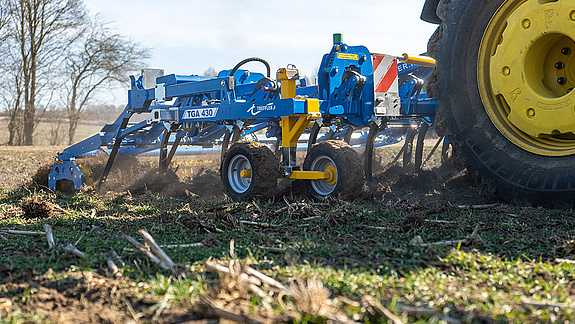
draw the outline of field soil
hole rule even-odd
[[[365,186],[354,201],[310,201],[301,182],[278,180],[278,194],[269,201],[234,203],[225,196],[219,173],[219,152],[177,156],[167,175],[157,176],[157,155],[120,159],[105,186],[88,185],[78,193],[52,193],[41,180],[62,147],[0,147],[0,250],[0,322],[108,323],[147,322],[178,323],[216,320],[313,323],[338,322],[414,322],[443,321],[448,322],[567,321],[575,319],[570,302],[575,290],[570,278],[575,276],[575,270],[553,260],[569,258],[575,252],[573,212],[505,205],[483,190],[468,172],[450,164],[442,164],[436,153],[419,173],[410,166],[388,165],[401,149],[398,145],[376,151],[380,161],[373,182]],[[136,237],[141,229],[148,229],[176,262],[176,268],[162,268],[123,240],[123,233]],[[269,283],[260,287],[244,286],[249,264],[288,286],[284,300]],[[77,161],[93,182],[98,180],[106,156],[101,156]],[[18,235],[11,230],[42,231],[50,224],[59,243],[55,248],[47,249],[45,237]],[[562,288],[547,288],[549,300],[539,300],[546,294],[528,290],[540,288],[538,278]],[[506,271],[526,277],[492,284],[488,276],[508,275]],[[69,242],[87,253],[82,258],[68,251],[63,242]],[[219,276],[207,273],[212,258],[220,264]],[[531,299],[559,306],[542,308]],[[113,270],[108,261],[116,262],[120,270]],[[519,262],[510,267],[506,259]],[[425,248],[424,243],[441,242]],[[430,140],[426,154],[435,142]],[[551,262],[543,265],[528,261]],[[537,306],[524,306],[527,301]],[[388,316],[385,307],[393,310]],[[144,250],[151,251],[147,242]]]
[[[62,151],[65,147],[55,146],[41,146],[25,147],[27,146],[18,147],[0,146],[0,190],[11,189],[17,188],[32,180],[33,175],[43,166],[47,166],[54,162],[58,153]]]

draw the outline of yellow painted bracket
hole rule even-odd
[[[302,135],[306,128],[310,126],[311,122],[307,117],[307,114],[296,114],[298,115],[287,116],[283,116],[281,122],[280,120],[280,125],[282,129],[282,145],[284,148],[289,147],[297,147],[297,142],[300,136]]]
[[[296,80],[299,79],[299,71],[294,68],[280,68],[277,72],[277,77],[276,75],[277,80],[281,82],[281,99],[292,98],[296,98]]]
[[[326,175],[325,172],[317,171],[293,171],[290,176],[289,179],[308,180],[321,180],[325,179]]]
[[[329,182],[333,181],[334,177],[337,179],[337,172],[334,167],[330,166],[324,172],[318,171],[294,171],[290,174],[289,179],[307,180],[325,180]],[[252,173],[250,169],[245,169],[240,172],[240,176],[243,178],[252,178]],[[279,177],[282,177],[281,174],[278,174]]]
[[[313,120],[321,118],[321,114],[319,110],[320,106],[319,103],[319,99],[311,98],[306,98],[308,119],[312,119]]]
[[[297,147],[297,142],[299,138],[307,128],[313,124],[313,120],[319,119],[321,116],[319,109],[319,99],[314,99],[306,98],[307,108],[307,114],[299,114],[288,116],[283,116],[280,125],[282,129],[282,147]]]
[[[289,179],[310,180],[326,180],[327,183],[331,185],[335,184],[337,181],[337,169],[332,166],[328,166],[324,172],[320,171],[293,171],[289,177]]]

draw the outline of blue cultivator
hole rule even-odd
[[[335,34],[332,50],[323,57],[318,74],[318,86],[307,86],[294,65],[278,69],[274,80],[269,63],[259,58],[251,58],[241,61],[233,69],[220,72],[217,77],[171,75],[152,77],[145,73],[137,79],[132,76],[127,106],[114,123],[108,124],[97,134],[65,149],[59,156],[49,176],[50,189],[72,184],[78,190],[86,180],[75,162],[76,158],[103,149],[109,150],[109,157],[99,183],[106,181],[117,154],[138,154],[159,149],[159,166],[161,173],[166,170],[178,148],[182,146],[221,147],[222,155],[221,175],[227,194],[233,199],[242,200],[257,196],[266,197],[273,193],[278,177],[306,180],[311,195],[323,197],[356,192],[362,184],[363,173],[371,180],[373,151],[375,147],[407,140],[403,150],[404,164],[411,161],[411,144],[419,130],[420,138],[433,122],[437,111],[436,101],[427,97],[423,87],[424,80],[431,74],[432,59],[424,57],[398,57],[371,53],[364,46],[348,46],[341,41],[341,35]],[[275,141],[276,154],[264,144],[237,142],[243,135],[264,133],[266,138]],[[308,151],[303,167],[296,163],[296,151],[303,133],[309,132]],[[262,62],[266,67],[266,75],[241,69],[244,64],[253,61]],[[363,162],[349,144],[358,141],[366,147]],[[144,114],[149,117],[140,123],[129,123],[133,116]],[[416,167],[421,166],[421,160],[416,151]],[[362,131],[363,137],[352,136],[354,131]]]

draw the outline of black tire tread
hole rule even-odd
[[[440,0],[437,11],[439,17],[442,21],[428,43],[428,53],[438,61],[433,76],[427,83],[429,93],[438,99],[439,111],[435,127],[440,135],[447,135],[458,154],[461,161],[472,173],[480,176],[484,190],[494,193],[502,199],[521,205],[541,205],[550,207],[569,208],[575,205],[575,156],[559,157],[546,157],[532,154],[517,147],[504,137],[495,127],[485,112],[477,85],[477,53],[481,36],[492,14],[504,0]]]
[[[225,154],[220,169],[220,176],[225,190],[229,197],[236,201],[240,201],[249,200],[253,198],[264,200],[270,199],[274,197],[277,189],[277,175],[279,163],[277,158],[271,149],[262,143],[252,142],[241,142],[233,144]],[[255,172],[252,182],[253,185],[246,193],[239,195],[232,190],[227,181],[224,170],[227,169],[228,157],[231,154],[236,154],[236,152],[240,152],[250,159],[252,163],[252,172]]]
[[[337,196],[346,200],[352,200],[358,197],[362,191],[364,183],[364,173],[361,159],[357,152],[348,144],[343,141],[337,140],[326,140],[314,145],[306,157],[304,164],[304,170],[309,170],[314,157],[322,154],[330,156],[338,166],[338,183],[336,188],[330,196]],[[306,181],[306,186],[310,195],[315,198],[323,198],[318,196],[312,188],[310,181]]]

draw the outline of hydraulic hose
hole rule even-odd
[[[242,66],[247,63],[256,61],[262,63],[266,66],[267,70],[267,77],[270,78],[271,76],[271,70],[270,66],[268,62],[261,58],[255,57],[251,57],[243,60],[238,63],[231,71],[230,76],[233,76],[238,69]]]

